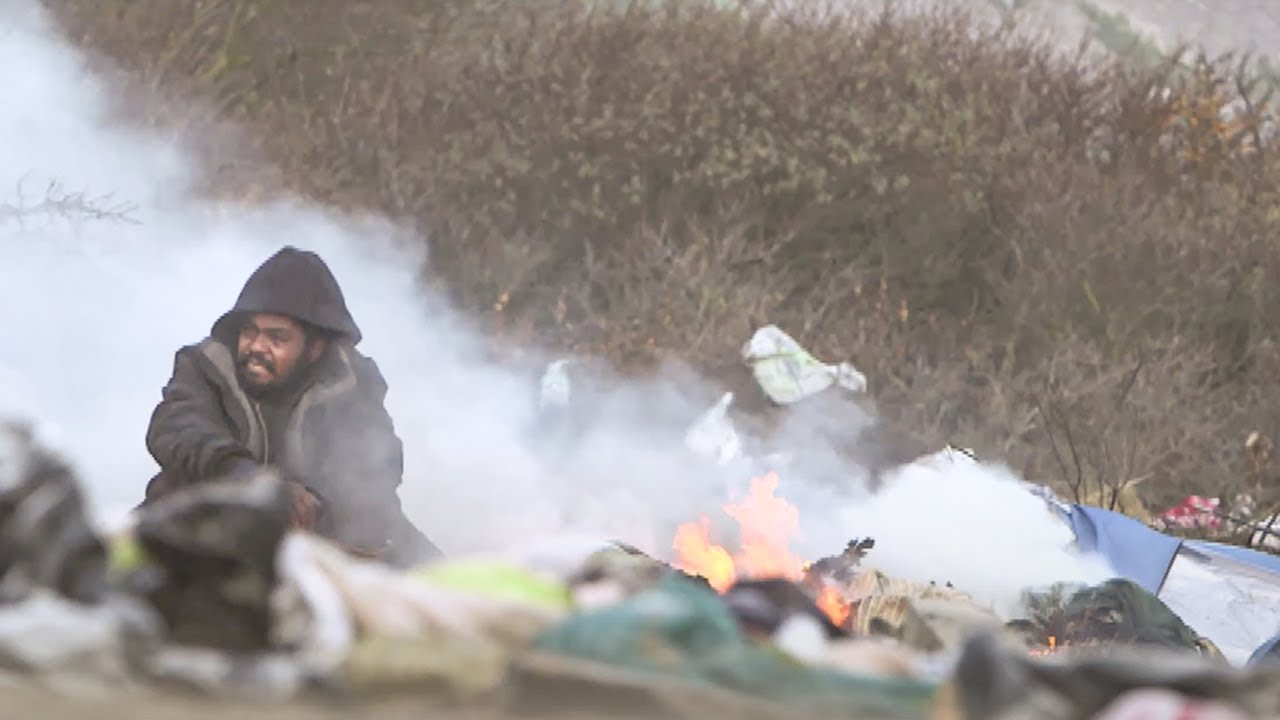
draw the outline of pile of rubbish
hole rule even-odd
[[[621,543],[528,545],[510,553],[444,559],[404,571],[349,555],[322,539],[291,528],[285,487],[270,471],[252,480],[190,488],[140,511],[126,526],[109,533],[93,528],[74,469],[40,446],[24,427],[0,426],[0,669],[6,681],[39,684],[56,691],[117,696],[160,690],[269,703],[316,696],[370,699],[398,693],[532,717],[642,709],[667,717],[981,718],[1280,717],[1280,669],[1232,667],[1152,594],[1120,578],[1095,587],[1056,586],[1028,592],[1023,617],[1005,621],[954,587],[898,581],[868,565],[875,541],[854,538],[842,552],[811,564],[800,581],[764,577],[738,580],[723,590]],[[840,598],[840,613],[818,603],[831,590]]]
[[[928,584],[894,577],[875,567],[876,539],[853,536],[830,556],[775,572],[745,567],[691,567],[683,556],[671,564],[622,542],[556,538],[490,554],[442,558],[415,568],[397,569],[363,558],[291,525],[288,492],[270,469],[252,479],[190,487],[136,511],[120,526],[105,528],[93,523],[74,468],[40,445],[25,426],[0,424],[0,681],[72,696],[109,699],[154,698],[156,693],[264,706],[313,700],[376,704],[394,697],[476,711],[495,717],[607,716],[623,712],[655,717],[853,718],[938,720],[1280,718],[1280,569],[1208,543],[1183,542],[1116,513],[1064,502],[1039,485],[1025,488],[1045,500],[1046,514],[1072,527],[1078,550],[1105,555],[1120,576],[1096,585],[1064,584],[1027,588],[1015,612],[991,608],[941,577]],[[868,382],[852,365],[820,363],[778,327],[758,329],[741,353],[764,397],[781,408],[823,393],[860,395]],[[806,460],[759,452],[730,419],[734,396],[728,392],[691,425],[683,440],[688,451],[722,467],[769,470],[752,482],[754,499],[771,499],[775,469]],[[572,443],[576,392],[568,362],[548,367],[539,398],[543,428]],[[917,463],[976,462],[968,452],[949,447]],[[703,539],[690,524],[690,549]]]

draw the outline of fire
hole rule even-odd
[[[1048,638],[1048,645],[1047,649],[1033,649],[1029,650],[1029,654],[1037,656],[1048,656],[1053,655],[1058,651],[1056,637],[1051,634]]]
[[[674,540],[674,547],[679,553],[682,570],[700,575],[708,580],[710,585],[719,592],[723,592],[731,586],[736,577],[736,572],[734,559],[725,548],[710,542],[710,521],[703,517],[699,523],[685,523],[678,528]]]
[[[843,626],[848,620],[851,613],[850,605],[841,595],[837,588],[828,586],[823,588],[816,602],[817,606],[838,626]]]
[[[749,493],[741,502],[724,505],[724,511],[738,522],[741,539],[740,549],[736,554],[711,540],[710,520],[704,517],[698,521],[682,524],[676,531],[673,543],[681,570],[704,577],[717,592],[724,593],[739,577],[760,578],[782,578],[797,582],[804,578],[807,563],[790,551],[790,542],[799,530],[799,511],[783,498],[774,495],[780,482],[777,473],[770,472],[764,476],[752,479]],[[838,626],[848,619],[850,607],[835,587],[825,587],[818,598],[817,604]]]

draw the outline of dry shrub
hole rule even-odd
[[[1276,435],[1272,395],[1280,385],[1275,359],[1280,166],[1262,134],[1266,111],[1232,58],[1185,57],[1160,67],[1089,66],[1011,30],[979,24],[956,12],[774,15],[698,0],[605,3],[477,0],[321,3],[272,0],[136,1],[125,4],[47,0],[75,36],[170,93],[196,94],[253,131],[292,189],[329,202],[412,218],[432,246],[428,277],[505,338],[574,348],[638,368],[672,352],[712,370],[732,361],[755,323],[776,322],[824,357],[852,359],[869,376],[880,411],[931,442],[950,441],[999,454],[1034,478],[1088,493],[1087,484],[1115,490],[1139,479],[1148,499],[1164,504],[1192,490],[1217,494],[1245,477],[1241,441],[1250,430]],[[1228,102],[1237,110],[1230,123],[1218,121]]]

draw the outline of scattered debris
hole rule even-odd
[[[686,432],[685,443],[690,450],[721,465],[725,465],[743,456],[743,443],[728,416],[728,412],[734,397],[732,393],[725,393],[718,402],[705,412]]]
[[[836,385],[852,393],[864,393],[867,387],[867,378],[848,362],[833,366],[820,362],[790,336],[775,326],[769,325],[758,329],[742,350],[742,357],[750,365],[761,388],[772,401],[780,405],[789,405],[816,394]]]
[[[1192,528],[1216,530],[1223,525],[1218,513],[1221,503],[1220,498],[1209,498],[1193,495],[1185,498],[1182,502],[1160,514],[1158,518],[1160,525],[1163,529],[1174,528]]]
[[[440,559],[410,570],[369,561],[292,525],[285,483],[268,470],[252,478],[190,487],[144,508],[118,532],[104,537],[89,524],[76,474],[20,425],[0,425],[0,673],[62,689],[120,692],[149,685],[175,687],[218,698],[286,700],[325,690],[366,697],[406,694],[535,710],[599,712],[640,704],[679,719],[710,716],[974,719],[1276,716],[1280,708],[1280,674],[1273,641],[1259,648],[1247,669],[1231,667],[1213,642],[1194,631],[1156,589],[1121,577],[1094,586],[1062,585],[1027,590],[1021,616],[1008,621],[946,580],[912,583],[868,565],[875,539],[855,537],[838,553],[807,563],[788,547],[800,524],[796,509],[779,495],[776,469],[752,480],[750,492],[723,508],[738,523],[742,541],[735,552],[713,542],[709,522],[688,522],[677,530],[670,564],[623,542],[577,542],[540,549],[531,542],[495,556]],[[784,406],[832,388],[862,394],[867,380],[853,366],[822,364],[775,326],[759,328],[742,353],[770,400]],[[724,467],[750,458],[729,416],[734,396],[727,392],[686,431],[685,447]],[[560,360],[544,372],[537,402],[548,448],[570,441],[570,360]],[[1228,524],[1216,499],[1191,498],[1163,516],[1166,522],[1211,529]],[[1173,540],[1166,596],[1186,599],[1192,570]],[[971,450],[949,446],[915,462],[936,465],[978,462]],[[1030,485],[1054,515],[1069,522],[1077,506]],[[1218,570],[1241,561],[1205,552],[1196,557]]]
[[[1134,703],[1133,692],[1157,690],[1175,693],[1182,699],[1226,705],[1251,718],[1274,718],[1280,710],[1280,669],[1239,670],[1194,654],[1176,651],[1113,647],[1082,652],[1070,658],[1044,658],[1012,651],[990,636],[979,636],[968,642],[941,696],[953,707],[953,717],[1010,720],[1028,718],[1055,720],[1105,717],[1104,711],[1116,716],[1118,702]]]
[[[651,681],[643,683],[657,693],[664,689],[693,693],[711,688],[743,705],[750,702],[787,708],[793,714],[817,713],[831,717],[920,718],[932,699],[935,684],[929,680],[856,676],[798,663],[793,656],[743,634],[734,615],[715,593],[677,576],[668,576],[656,586],[611,607],[578,613],[536,641],[534,653],[575,661],[580,675],[589,676],[591,667],[638,684],[646,677]],[[731,705],[719,707],[717,714],[729,714]],[[570,674],[571,665],[562,666],[559,674]]]
[[[829,582],[833,582],[845,585],[852,583],[864,557],[875,545],[875,540],[871,538],[849,540],[842,554],[821,558],[810,565],[806,570],[806,583],[818,590]]]
[[[1097,645],[1137,645],[1206,653],[1221,657],[1158,598],[1131,581],[1117,578],[1094,586],[1059,584],[1043,590],[1024,592],[1025,618],[1011,622],[1010,626],[1022,633],[1032,647],[1058,650]]]
[[[64,691],[102,693],[129,691],[143,657],[158,644],[161,632],[159,620],[143,603],[110,587],[108,579],[108,555],[104,542],[91,530],[79,482],[67,462],[37,444],[29,426],[0,422],[0,670]]]

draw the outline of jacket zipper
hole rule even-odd
[[[264,417],[261,412],[259,403],[253,401],[252,405],[262,434],[264,454],[263,465],[269,465],[271,460],[269,434]]]

